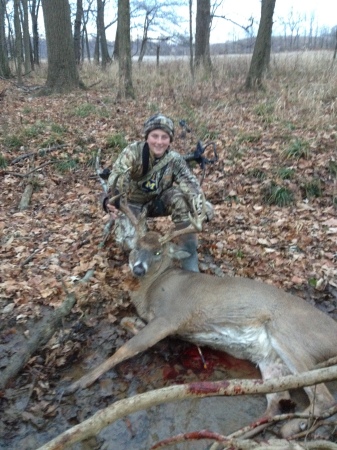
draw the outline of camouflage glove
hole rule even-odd
[[[108,201],[109,203],[110,198],[112,198],[111,192],[107,191],[109,192],[105,194],[103,194],[102,199],[102,204],[103,210],[107,213],[111,212],[110,211],[107,207]],[[120,207],[120,199],[118,198],[114,201],[114,205],[118,210]],[[119,193],[119,192],[116,188],[115,191],[114,196],[118,195]]]

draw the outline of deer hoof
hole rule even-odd
[[[282,438],[287,438],[303,431],[307,429],[308,425],[308,420],[304,419],[293,419],[288,422],[284,425],[282,426],[281,431],[280,430]]]

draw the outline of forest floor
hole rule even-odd
[[[1,267],[0,284],[0,368],[3,372],[17,354],[24,350],[42,321],[65,301],[69,293],[75,293],[76,303],[52,338],[29,358],[23,369],[0,392],[0,447],[34,449],[107,404],[126,393],[130,395],[129,384],[133,377],[141,377],[141,368],[148,367],[143,385],[134,387],[134,392],[192,379],[207,379],[208,374],[202,375],[202,364],[187,344],[166,340],[145,356],[139,357],[136,367],[126,363],[110,376],[120,379],[113,387],[108,379],[78,395],[76,406],[56,396],[57,388],[82,374],[102,361],[129,336],[119,325],[120,318],[134,312],[122,282],[128,273],[127,256],[116,247],[111,235],[102,246],[104,227],[110,218],[101,209],[102,186],[95,170],[97,150],[101,150],[100,167],[108,167],[126,143],[141,139],[144,120],[158,110],[172,117],[176,124],[176,137],[173,148],[182,153],[193,151],[198,139],[215,141],[219,160],[207,168],[203,186],[207,199],[215,206],[215,218],[204,226],[198,248],[201,271],[220,276],[224,273],[258,279],[296,294],[337,319],[337,125],[335,108],[337,85],[335,80],[335,96],[321,94],[319,100],[308,94],[319,111],[315,111],[288,87],[269,83],[267,93],[247,93],[240,88],[242,80],[236,79],[227,86],[223,80],[206,87],[203,81],[188,90],[169,85],[164,88],[153,84],[151,92],[138,88],[136,100],[116,100],[111,87],[103,83],[85,91],[47,97],[34,96],[33,85],[37,80],[28,80],[24,90],[11,81],[0,80]],[[257,375],[255,368],[247,364],[237,370],[249,378]],[[22,208],[22,196],[28,185],[33,191],[29,204]],[[184,137],[178,122],[185,119],[193,131]],[[151,221],[150,226],[163,230],[169,219]],[[105,447],[94,441],[87,448],[125,448],[120,446]],[[217,368],[218,372],[214,379],[223,378],[225,369]],[[162,381],[154,367],[161,367]],[[55,417],[62,423],[56,427]]]

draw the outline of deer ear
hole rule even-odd
[[[173,259],[179,260],[187,258],[191,256],[191,253],[183,249],[177,245],[173,243],[170,243],[169,248],[169,256]]]

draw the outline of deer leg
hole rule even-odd
[[[268,361],[263,361],[259,366],[263,380],[267,380],[273,378],[277,378],[289,374],[289,371],[285,364],[277,356],[274,360]],[[266,394],[267,402],[267,408],[265,412],[265,417],[272,417],[275,415],[280,413],[280,402],[286,400],[290,400],[290,395],[288,391]]]
[[[136,316],[131,316],[133,317],[126,317],[121,320],[120,324],[126,331],[130,332],[134,335],[135,335],[142,329],[146,326],[146,324],[143,320]]]
[[[113,355],[95,369],[75,382],[65,389],[64,394],[68,395],[76,391],[76,390],[86,388],[95,382],[103,374],[123,361],[132,357],[149,348],[164,338],[176,331],[177,327],[170,323],[164,318],[159,317],[155,319],[148,324],[114,353]]]

